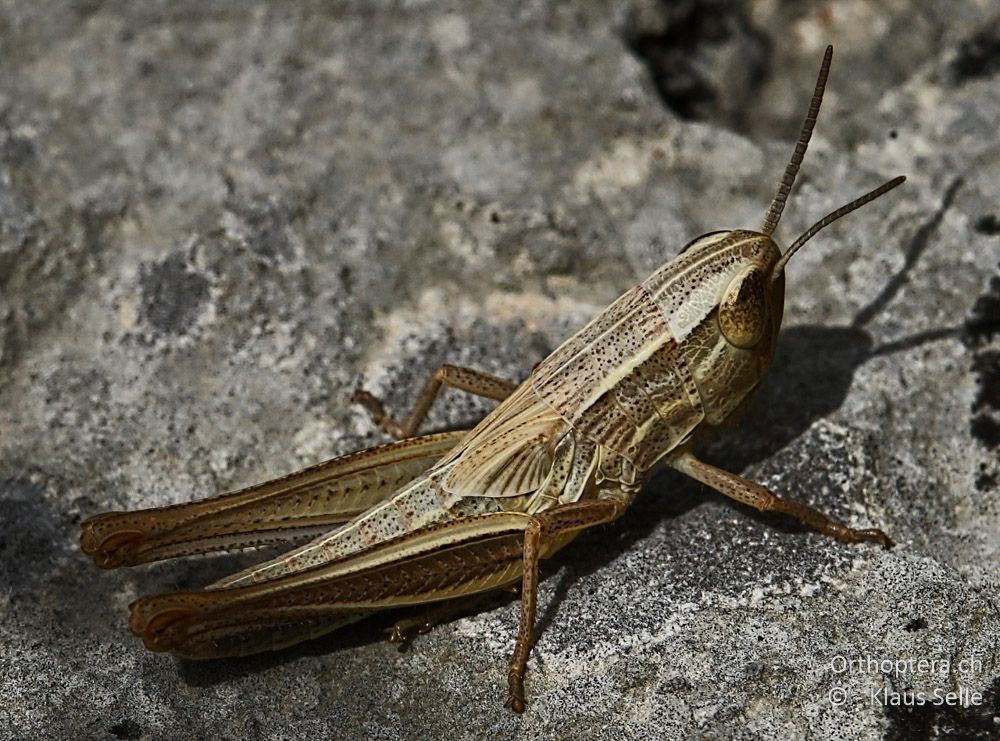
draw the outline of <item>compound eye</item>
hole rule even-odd
[[[762,337],[765,325],[765,298],[766,280],[763,272],[757,266],[750,266],[740,271],[727,287],[719,306],[718,319],[720,330],[729,343],[740,348],[750,348],[757,344]]]

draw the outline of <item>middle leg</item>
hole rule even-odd
[[[614,520],[622,514],[630,501],[627,494],[620,492],[605,499],[580,501],[560,506],[534,516],[524,532],[522,593],[520,623],[515,648],[509,663],[507,707],[518,713],[524,712],[524,677],[529,655],[534,643],[534,628],[537,609],[537,599],[539,563],[543,556],[549,555],[548,550],[558,536]]]
[[[449,364],[442,364],[429,378],[410,413],[404,421],[399,422],[388,415],[381,401],[371,393],[362,389],[357,389],[352,396],[352,401],[361,405],[367,410],[376,424],[391,435],[398,439],[412,437],[426,417],[442,385],[458,389],[479,396],[500,401],[505,399],[517,388],[517,384],[487,373],[473,369]]]

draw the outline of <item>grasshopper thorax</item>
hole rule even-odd
[[[658,306],[665,319],[672,340],[676,343],[697,387],[708,425],[717,426],[725,423],[757,386],[772,360],[783,311],[784,281],[782,277],[772,281],[771,276],[781,257],[780,249],[769,235],[748,230],[733,230],[706,234],[689,243],[678,256],[653,273],[642,285]]]

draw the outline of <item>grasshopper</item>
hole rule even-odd
[[[855,529],[738,476],[700,461],[691,450],[695,441],[735,422],[746,409],[773,357],[783,311],[785,264],[822,228],[904,182],[899,176],[822,218],[782,253],[772,238],[805,153],[819,110],[833,52],[828,46],[798,142],[760,230],[715,231],[696,238],[638,286],[627,291],[538,365],[520,385],[466,368],[444,364],[431,376],[408,417],[401,422],[389,417],[378,398],[360,389],[353,396],[398,441],[340,457],[273,481],[188,504],[95,516],[82,523],[81,546],[101,567],[110,568],[214,551],[306,542],[283,555],[233,574],[199,590],[146,596],[130,605],[129,629],[150,649],[202,660],[278,649],[318,636],[385,609],[433,603],[426,619],[397,622],[390,639],[400,640],[476,596],[521,585],[520,625],[508,672],[507,707],[524,711],[524,674],[533,639],[540,562],[568,544],[582,530],[617,519],[633,501],[654,465],[661,461],[730,498],[763,511],[781,512],[845,543],[870,542],[891,548],[892,540],[879,529]],[[472,429],[419,436],[415,435],[443,384],[499,401],[497,408]]]

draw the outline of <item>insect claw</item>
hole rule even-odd
[[[403,643],[407,640],[407,636],[403,631],[399,624],[396,624],[384,630],[387,635],[387,641],[391,644],[399,644]]]
[[[868,541],[880,544],[886,550],[892,549],[895,545],[894,541],[885,533],[881,530],[876,528],[868,528],[860,531]]]
[[[366,390],[359,388],[352,393],[351,402],[359,405],[367,410],[376,424],[380,423],[387,416],[381,403],[376,397]]]
[[[428,635],[437,623],[429,619],[401,619],[385,630],[387,637],[387,641],[392,644],[408,644],[415,635]]]
[[[883,531],[877,528],[867,528],[861,529],[849,528],[845,528],[838,533],[833,533],[834,537],[842,542],[849,543],[859,543],[866,542],[880,545],[886,550],[892,549],[895,545],[894,541]]]
[[[512,690],[509,694],[504,706],[509,709],[518,714],[523,714],[525,710],[525,702],[523,696],[523,690],[520,696],[516,695]]]
[[[504,706],[509,708],[514,712],[520,714],[525,711],[524,688],[523,672],[518,671],[515,667],[508,672],[508,696]]]

